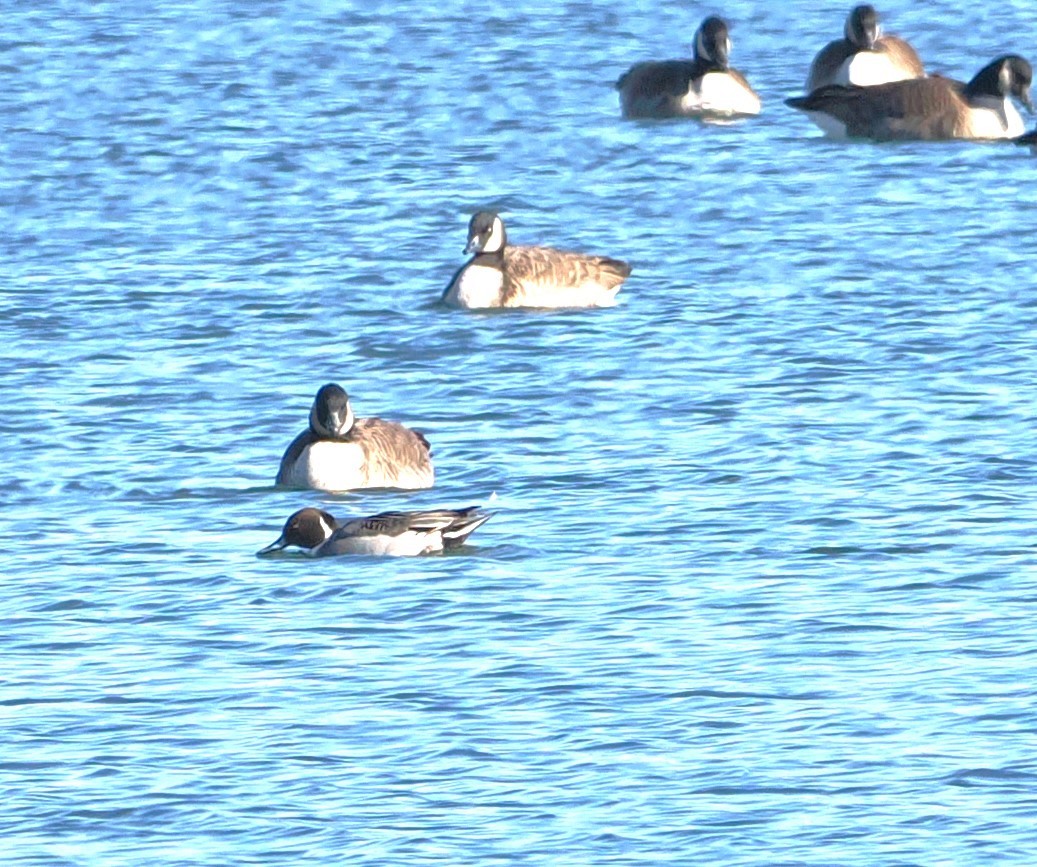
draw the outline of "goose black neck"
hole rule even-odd
[[[474,254],[470,264],[474,265],[499,268],[502,264],[504,259],[504,247],[500,249],[492,252],[485,251]]]

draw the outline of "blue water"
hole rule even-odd
[[[849,4],[729,2],[735,60],[763,96],[763,115],[731,126],[620,122],[612,81],[635,60],[682,55],[704,10],[651,3],[224,2],[7,4],[1,46],[0,433],[4,442],[0,827],[5,865],[437,864],[1030,865],[1037,863],[1035,443],[1035,159],[1013,146],[831,143],[780,101],[800,88],[813,52],[839,32]],[[499,207],[514,239],[625,257],[635,266],[616,309],[491,315],[442,310],[435,300],[459,264],[471,211]],[[404,421],[432,441],[439,479],[433,491],[334,495],[274,488],[279,455],[303,425],[316,387],[333,379],[350,390],[357,412]],[[339,515],[478,502],[496,512],[460,554],[411,560],[254,558],[295,508],[316,503]],[[884,3],[887,27],[911,38],[930,67],[963,78],[1008,49],[1035,57],[1037,26],[1030,1],[978,6]]]

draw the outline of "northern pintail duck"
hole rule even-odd
[[[567,308],[612,306],[621,285],[632,271],[628,263],[608,257],[563,251],[547,247],[509,245],[503,221],[496,213],[479,211],[470,219],[466,252],[474,255],[455,275],[442,295],[442,300],[450,306],[472,309],[495,308]]]
[[[902,81],[868,87],[829,85],[804,96],[787,99],[787,104],[806,113],[827,135],[837,138],[867,138],[877,140],[936,140],[959,139],[982,140],[1014,138],[1024,133],[1023,120],[1010,99],[1015,97],[1032,113],[1033,107],[1030,92],[1032,70],[1029,62],[1017,55],[1005,55],[989,63],[967,84],[940,76]]]
[[[729,65],[731,44],[727,22],[716,16],[710,16],[703,21],[695,34],[693,59],[688,60],[645,61],[636,64],[621,76],[615,85],[619,93],[623,116],[628,118],[725,117],[760,114],[761,101],[740,72]]]
[[[896,81],[925,77],[924,65],[915,50],[908,42],[894,35],[883,35],[876,10],[870,5],[858,5],[852,9],[846,20],[843,39],[832,41],[821,50],[814,59],[809,70],[806,86],[808,92],[830,84],[869,86]]]
[[[279,539],[259,551],[257,555],[265,555],[290,547],[299,548],[310,556],[365,555],[412,556],[438,552],[464,544],[470,534],[491,517],[490,513],[482,512],[479,507],[405,512],[387,512],[339,523],[329,512],[307,506],[288,517]]]
[[[298,435],[284,453],[276,479],[276,484],[330,491],[342,491],[361,488],[389,488],[414,489],[431,487],[434,481],[429,443],[422,434],[398,423],[375,418],[355,418],[347,393],[338,384],[330,383],[320,387],[310,411],[308,428]]]

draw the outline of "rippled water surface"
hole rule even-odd
[[[6,11],[0,51],[0,186],[6,230],[0,235],[0,429],[4,444],[0,795],[4,864],[945,864],[1037,864],[1035,446],[1037,160],[1011,145],[830,143],[780,101],[800,88],[813,52],[839,32],[849,4],[730,2],[735,60],[762,94],[764,114],[736,125],[620,122],[613,80],[635,60],[682,55],[704,10],[649,3],[237,3],[17,4]],[[491,315],[442,310],[436,298],[459,264],[470,212],[491,206],[505,214],[512,239],[626,257],[635,267],[615,309]],[[331,495],[273,487],[280,453],[302,426],[317,386],[334,379],[350,390],[357,410],[419,427],[432,441],[439,479],[430,492]],[[341,515],[476,502],[496,513],[460,553],[416,560],[255,558],[293,509],[315,503]],[[890,29],[911,37],[931,68],[964,78],[1005,50],[1037,57],[1037,25],[1029,1],[982,7],[894,2],[881,7]]]

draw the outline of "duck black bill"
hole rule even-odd
[[[283,550],[287,544],[282,536],[271,544],[256,552],[256,556],[265,556],[275,552]]]

